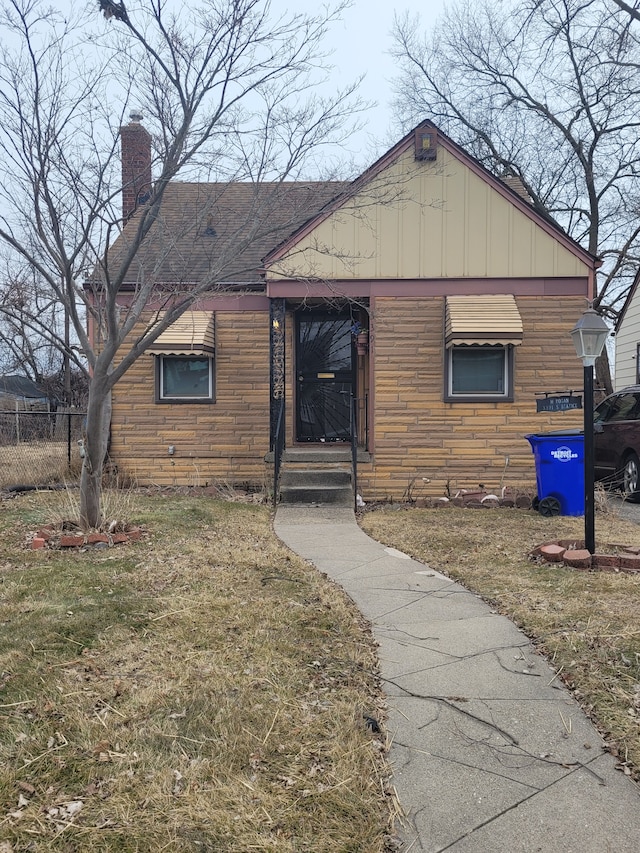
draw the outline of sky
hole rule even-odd
[[[396,3],[383,0],[352,0],[351,7],[344,12],[342,20],[332,26],[326,45],[334,51],[329,61],[335,66],[327,88],[339,86],[365,75],[359,92],[362,99],[377,104],[362,115],[364,127],[350,145],[359,160],[364,153],[365,164],[372,161],[397,141],[399,133],[395,127],[395,136],[391,136],[393,120],[390,102],[392,97],[392,78],[397,74],[397,65],[389,53],[392,44],[391,33],[395,13],[401,14],[407,11],[411,14],[419,13],[421,22],[420,30],[424,32],[431,28],[445,8],[445,0],[400,0]],[[272,9],[314,13],[322,5],[315,0],[272,0]]]

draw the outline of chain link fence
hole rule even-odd
[[[78,483],[81,466],[81,448],[86,412],[70,411],[42,412],[0,411],[0,487],[5,489],[15,486],[28,486],[49,485],[55,483]]]

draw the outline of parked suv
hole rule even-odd
[[[635,502],[640,501],[640,384],[626,388],[609,396],[595,408],[594,417],[595,477],[606,485],[618,487],[628,499]]]

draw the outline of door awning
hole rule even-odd
[[[209,356],[215,352],[215,314],[211,312],[197,311],[188,311],[172,324],[147,348],[150,353],[158,355],[178,355]]]
[[[447,348],[459,345],[518,345],[522,343],[523,332],[522,321],[514,296],[510,294],[503,295],[453,296],[446,296],[445,343]]]

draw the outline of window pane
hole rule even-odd
[[[635,394],[626,393],[618,395],[607,401],[607,408],[598,413],[597,421],[607,422],[638,419],[640,406],[640,398]]]
[[[211,360],[206,358],[182,358],[162,357],[162,390],[161,397],[166,398],[211,398]]]
[[[451,353],[451,393],[461,395],[487,394],[496,395],[505,395],[506,381],[506,347],[461,346],[452,348]]]

